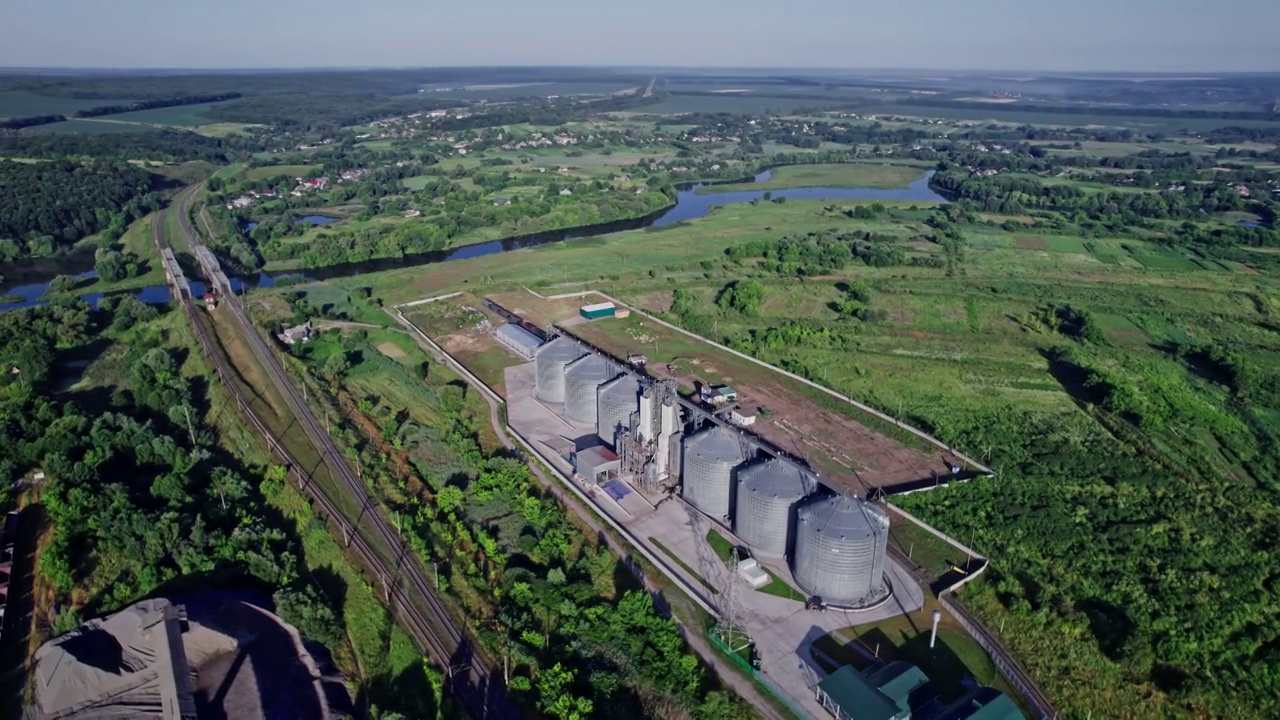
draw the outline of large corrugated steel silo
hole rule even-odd
[[[796,511],[795,550],[792,564],[795,580],[806,593],[832,605],[856,608],[874,605],[887,597],[890,591],[884,577],[885,556],[887,548],[889,520],[883,509],[853,496],[841,495],[814,498],[799,504]]]
[[[764,462],[739,469],[734,531],[755,553],[780,556],[787,554],[794,505],[813,490],[812,479],[796,465],[778,458],[773,458]]]
[[[629,429],[632,413],[638,413],[639,407],[640,384],[634,375],[628,373],[600,387],[598,397],[597,434],[601,439],[612,446],[616,444],[616,435],[620,428]]]
[[[738,434],[734,431],[720,426],[714,426],[686,438],[684,442],[682,496],[698,509],[715,519],[730,518],[733,500],[733,469],[745,461],[743,450]]]
[[[601,356],[591,353],[566,366],[564,377],[565,403],[565,416],[570,420],[577,423],[595,426],[597,422],[598,408],[598,392],[600,385],[611,379],[617,374],[611,363]]]
[[[562,336],[553,340],[539,348],[535,357],[536,369],[536,386],[535,397],[542,402],[563,403],[565,398],[564,370],[567,365],[585,354],[585,350],[579,344],[568,338]]]

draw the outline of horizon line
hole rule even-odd
[[[1106,70],[1029,68],[1001,69],[974,67],[937,68],[933,67],[850,66],[846,67],[811,65],[782,66],[770,65],[675,65],[653,64],[591,65],[575,64],[445,64],[441,65],[379,65],[227,66],[170,67],[156,66],[0,65],[0,74],[56,72],[61,73],[138,73],[151,72],[174,73],[218,73],[353,72],[451,70],[555,69],[652,71],[753,71],[865,72],[964,74],[1026,74],[1107,76],[1124,74],[1156,77],[1234,75],[1280,75],[1280,69],[1234,69],[1163,69],[1157,71],[1119,68]]]

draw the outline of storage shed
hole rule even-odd
[[[589,320],[615,316],[617,309],[613,302],[609,302],[600,303],[582,306],[579,311],[582,318]]]
[[[495,338],[504,346],[519,356],[527,360],[532,360],[535,356],[537,349],[543,344],[540,339],[522,327],[508,323],[499,327],[495,333]]]

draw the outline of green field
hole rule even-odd
[[[32,133],[75,133],[98,134],[133,133],[142,132],[154,129],[150,126],[120,122],[108,122],[104,120],[92,119],[73,119],[65,121],[21,129],[19,134]]]
[[[302,177],[321,166],[317,165],[271,165],[246,169],[243,173],[243,178],[250,181],[263,180],[278,176],[285,176],[291,178]]]
[[[780,167],[773,170],[769,180],[751,183],[708,185],[698,189],[699,193],[737,192],[743,190],[765,190],[802,187],[877,188],[889,189],[906,187],[912,182],[921,178],[923,174],[919,168],[884,164],[839,163],[833,164],[798,165]]]
[[[45,96],[21,90],[0,91],[0,117],[24,117],[57,114],[69,116],[76,111],[95,107],[125,104],[133,101],[128,99],[88,99]]]
[[[197,126],[211,124],[216,122],[206,115],[206,110],[215,105],[221,105],[226,103],[204,103],[199,104],[150,109],[104,116],[101,120],[106,121],[136,123],[147,125],[182,127]]]

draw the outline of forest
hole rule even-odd
[[[83,164],[64,159],[56,162],[26,163],[0,161],[0,195],[6,199],[0,207],[0,241],[11,241],[19,256],[47,256],[68,248],[77,241],[109,228],[118,236],[130,222],[159,208],[163,203],[152,188],[155,177],[145,170],[123,162],[92,162]]]
[[[267,588],[286,587],[298,580],[297,556],[262,504],[254,479],[221,451],[203,421],[202,399],[192,381],[179,371],[183,356],[165,344],[163,333],[146,326],[159,312],[129,297],[104,303],[96,312],[77,298],[59,295],[50,305],[0,314],[0,361],[13,370],[0,377],[0,444],[7,450],[0,459],[5,495],[11,480],[38,468],[47,475],[39,496],[50,523],[58,529],[52,544],[40,554],[39,574],[56,589],[63,610],[53,621],[53,634],[64,632],[86,618],[118,608],[152,592],[245,583]],[[85,393],[58,392],[62,356],[82,352],[106,335],[129,337],[118,353],[119,385]]]
[[[39,134],[0,134],[0,157],[43,159],[86,158],[113,160],[145,159],[168,162],[199,160],[220,164],[228,162],[234,141],[207,137],[194,133],[175,130],[152,130],[137,132],[102,134],[57,133]]]

